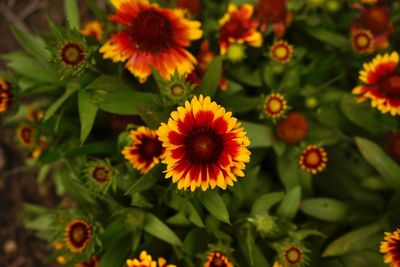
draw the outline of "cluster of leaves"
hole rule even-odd
[[[382,256],[377,248],[385,230],[400,226],[398,210],[400,186],[400,167],[384,150],[384,132],[398,131],[398,118],[384,115],[369,107],[367,103],[357,105],[350,92],[357,82],[359,68],[371,57],[354,54],[348,35],[349,26],[356,14],[345,1],[337,0],[338,10],[330,10],[327,5],[316,6],[305,0],[291,0],[288,6],[294,14],[294,20],[286,35],[294,46],[294,57],[290,63],[283,65],[273,62],[265,56],[266,49],[246,48],[247,58],[240,62],[224,62],[224,76],[228,79],[229,89],[225,91],[218,90],[223,58],[216,57],[193,94],[210,96],[241,120],[250,139],[251,161],[246,167],[246,175],[227,191],[217,190],[191,193],[178,191],[164,176],[162,164],[157,165],[149,172],[143,175],[131,167],[120,152],[128,142],[128,132],[115,130],[110,126],[123,116],[130,116],[131,128],[138,124],[144,124],[154,129],[167,120],[173,107],[164,104],[160,91],[165,85],[157,73],[143,85],[139,83],[120,65],[104,60],[94,48],[87,66],[77,75],[65,75],[54,68],[46,38],[29,35],[13,27],[14,35],[25,51],[5,54],[0,57],[6,61],[19,90],[18,98],[29,100],[37,109],[46,110],[43,121],[35,126],[35,130],[46,136],[50,143],[37,160],[27,160],[28,165],[38,169],[38,183],[49,176],[54,181],[58,195],[69,194],[78,205],[68,210],[63,207],[52,210],[27,204],[25,214],[27,227],[38,231],[39,236],[53,243],[62,237],[67,220],[57,223],[55,218],[81,216],[89,218],[98,228],[94,249],[88,253],[76,256],[65,266],[71,266],[99,254],[101,266],[122,266],[128,256],[138,256],[138,251],[145,249],[156,255],[167,257],[178,266],[201,266],[209,250],[215,248],[226,252],[238,266],[272,266],[277,254],[279,244],[290,241],[305,247],[310,266],[338,267],[343,266],[383,266]],[[274,122],[259,118],[262,102],[259,95],[266,95],[273,91],[284,94],[292,110],[301,112],[308,118],[310,128],[305,142],[299,145],[290,145],[276,138]],[[301,169],[297,160],[305,143],[324,145],[328,154],[328,167],[323,173],[314,176]],[[87,184],[87,164],[96,159],[105,159],[113,168],[113,184],[105,189],[95,190]],[[204,35],[214,42],[219,18],[226,12],[227,0],[222,4],[209,0],[204,0],[202,14]],[[70,31],[78,30],[80,25],[76,1],[66,0],[65,5]],[[13,128],[23,121],[28,109],[22,102],[17,113],[4,119],[2,127]],[[94,13],[107,25],[105,11],[91,4]],[[267,31],[264,46],[272,43],[273,35]],[[97,44],[89,38],[84,38],[90,48]],[[400,14],[400,4],[394,3],[392,9]],[[393,17],[392,22],[400,28],[398,17]],[[254,1],[235,0],[236,5]],[[272,228],[264,223],[274,221]],[[311,98],[315,105],[307,105]]]

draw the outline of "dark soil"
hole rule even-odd
[[[0,267],[34,267],[57,266],[53,264],[45,263],[45,259],[52,250],[51,246],[36,238],[33,232],[23,228],[20,218],[23,204],[27,202],[50,207],[56,206],[61,200],[54,195],[54,190],[50,178],[39,186],[36,180],[36,174],[33,170],[21,169],[25,156],[14,142],[14,130],[6,130],[1,128],[1,117],[0,120]],[[60,25],[65,23],[63,5],[63,0],[0,0],[0,54],[20,49],[19,45],[11,34],[10,27],[14,26],[33,33],[41,33],[47,31],[47,16]],[[81,15],[88,17],[89,12],[85,7],[81,0]],[[6,70],[4,63],[0,61],[0,70]]]

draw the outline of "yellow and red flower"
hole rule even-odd
[[[283,265],[277,261],[275,261],[272,267],[283,267]]]
[[[86,249],[88,247],[89,243],[91,240],[92,231],[91,227],[88,222],[85,221],[85,220],[77,219],[70,222],[65,229],[64,239],[67,246],[71,252],[75,253],[79,253]]]
[[[400,255],[399,251],[400,245],[400,229],[395,230],[397,231],[391,232],[385,232],[385,234],[384,241],[381,242],[380,247],[380,252],[384,254],[384,261],[386,264],[390,264],[391,267],[400,267]]]
[[[352,31],[351,36],[351,41],[353,49],[357,52],[361,54],[366,53],[370,53],[374,52],[375,48],[374,47],[374,42],[372,33],[368,30],[358,29],[356,29]]]
[[[103,39],[103,34],[104,24],[97,20],[93,20],[86,23],[85,24],[80,31],[81,34],[85,36],[91,36],[98,40],[100,43]]]
[[[157,164],[159,163],[164,156],[164,152],[165,150],[155,131],[147,127],[142,126],[135,130],[130,131],[130,138],[133,145],[127,146],[123,149],[122,153],[132,166],[137,169],[142,173],[146,173]]]
[[[309,259],[306,254],[306,253],[310,251],[301,244],[296,242],[286,241],[282,244],[280,244],[276,246],[276,248],[278,252],[278,258],[275,262],[276,266],[294,266],[299,267],[303,266],[308,265],[309,261]]]
[[[176,267],[176,265],[171,264],[167,264],[166,260],[162,257],[158,258],[157,262],[153,260],[151,255],[147,254],[147,252],[146,251],[142,251],[139,256],[139,259],[129,259],[126,261],[127,267]]]
[[[286,41],[282,40],[279,40],[274,42],[272,46],[270,47],[269,54],[270,58],[275,61],[282,64],[289,62],[291,60],[293,53],[293,46],[291,45]]]
[[[390,16],[389,12],[385,7],[381,6],[373,6],[361,9],[361,15],[353,21],[351,28],[351,33],[358,29],[369,30],[373,36],[373,44],[375,48],[380,49],[386,48],[389,44],[388,36],[394,32],[394,28],[392,23],[390,20]]]
[[[219,105],[208,97],[201,96],[195,97],[190,101],[186,101],[184,106],[178,107],[177,111],[173,111],[167,124],[162,123],[157,132],[161,141],[166,149],[166,157],[163,163],[167,164],[166,178],[172,178],[173,183],[178,183],[178,189],[185,189],[189,188],[193,191],[200,186],[203,190],[207,190],[209,186],[213,189],[217,186],[225,190],[228,185],[233,186],[233,182],[237,181],[236,176],[244,176],[245,163],[249,162],[250,158],[250,151],[246,148],[250,143],[249,139],[237,119],[233,117],[231,112],[226,112],[224,108]]]
[[[234,267],[233,263],[232,263],[226,255],[219,251],[213,251],[208,254],[208,258],[204,265],[204,267]]]
[[[11,88],[10,84],[5,80],[4,79],[0,79],[0,113],[6,112],[9,108],[11,104],[12,95],[10,90]]]
[[[195,57],[186,50],[192,40],[197,40],[202,36],[201,23],[197,21],[192,21],[185,18],[185,12],[180,9],[172,10],[159,7],[155,4],[151,4],[146,0],[111,0],[118,12],[109,19],[113,22],[124,26],[124,30],[112,36],[110,40],[99,49],[104,58],[109,58],[116,62],[126,62],[125,66],[132,74],[138,78],[140,82],[144,82],[151,73],[151,67],[157,70],[164,79],[169,80],[176,70],[180,76],[190,73],[194,68],[196,61]]]
[[[27,120],[31,121],[32,122],[41,122],[39,121],[43,120],[44,116],[45,115],[43,111],[39,111],[34,108],[33,106],[29,106],[29,111],[27,115],[26,116]]]
[[[85,262],[80,263],[75,265],[75,267],[100,267],[100,262],[98,257],[96,256],[93,257],[89,260]]]
[[[264,32],[271,25],[272,30],[276,36],[281,37],[285,34],[286,28],[291,22],[293,17],[291,13],[286,10],[286,4],[287,0],[258,0],[256,4],[256,10],[255,15],[256,19],[260,22],[261,26],[261,31]]]
[[[32,146],[34,142],[35,133],[35,129],[33,127],[24,124],[19,127],[16,134],[20,144],[24,147],[28,148]]]
[[[48,145],[48,141],[43,137],[41,137],[38,142],[38,144],[36,148],[32,151],[32,158],[36,159],[39,158],[42,152]]]
[[[326,168],[326,164],[328,160],[326,151],[321,147],[319,147],[315,145],[308,145],[302,152],[300,156],[299,163],[302,169],[313,174],[315,174],[322,171]]]
[[[284,115],[284,114],[288,108],[287,103],[284,96],[278,93],[272,93],[266,97],[264,101],[264,113],[269,117],[273,119],[276,119]]]
[[[216,52],[215,54],[211,49],[207,40],[204,40],[201,45],[199,54],[197,56],[198,63],[195,69],[187,76],[187,80],[192,84],[199,85],[201,81],[201,79],[204,75],[209,65],[216,56]],[[219,81],[219,87],[222,91],[226,91],[228,88],[228,82],[225,78],[225,77],[221,75],[221,77]]]
[[[284,119],[280,120],[276,126],[277,136],[278,134],[279,139],[287,143],[291,144],[295,144],[302,141],[306,138],[308,131],[309,126],[307,120],[303,114],[296,112],[290,112]]]
[[[246,43],[251,46],[256,47],[261,47],[263,40],[261,33],[257,29],[259,23],[252,18],[253,14],[253,6],[249,4],[242,4],[239,9],[235,4],[230,3],[228,7],[228,11],[219,21],[220,27],[219,32],[220,36],[219,39],[220,53],[224,55],[229,47],[231,43]]]
[[[358,102],[361,102],[367,99],[371,99],[371,106],[383,113],[389,113],[392,115],[400,115],[400,72],[396,70],[398,66],[399,56],[397,52],[393,52],[390,54],[378,55],[369,63],[364,64],[364,69],[360,71],[359,79],[365,84],[356,87],[352,90],[353,94],[358,95]]]

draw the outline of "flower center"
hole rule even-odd
[[[282,59],[286,58],[288,54],[287,48],[283,46],[280,46],[275,49],[275,54],[277,58]]]
[[[182,96],[184,92],[184,88],[181,85],[177,84],[175,86],[174,84],[171,88],[171,94],[174,96],[178,97]]]
[[[218,258],[219,257],[214,257],[210,265],[210,267],[221,267],[225,266],[225,265],[222,259]]]
[[[217,135],[213,130],[206,128],[197,128],[188,136],[187,136],[185,141],[188,157],[191,162],[199,164],[211,163],[217,161],[222,151],[223,147],[223,141],[221,136]]]
[[[85,224],[81,222],[75,222],[71,227],[70,231],[69,236],[71,243],[76,246],[79,247],[83,246],[86,241],[88,240],[89,236],[90,235],[89,230]]]
[[[21,131],[21,137],[23,141],[27,144],[30,144],[32,140],[33,130],[33,128],[29,127],[24,127]]]
[[[92,176],[95,180],[101,183],[107,182],[109,180],[108,173],[109,175],[109,170],[105,169],[107,168],[97,166],[93,171]]]
[[[85,59],[85,52],[84,50],[79,44],[75,43],[67,43],[61,50],[61,58],[63,63],[69,66],[74,68],[81,64],[84,59]]]
[[[361,34],[356,37],[356,41],[357,45],[361,48],[367,48],[369,46],[370,42],[370,41],[369,37],[364,34]]]
[[[305,159],[307,165],[316,166],[318,166],[321,161],[320,154],[318,152],[313,150],[308,153]]]
[[[278,99],[272,98],[268,103],[268,108],[270,113],[278,113],[282,108],[282,104],[280,100]]]
[[[294,247],[290,247],[285,253],[286,260],[291,264],[295,264],[299,262],[301,258],[301,253],[299,249]]]
[[[400,98],[400,76],[398,75],[393,75],[386,78],[381,82],[380,86],[380,90],[386,94],[387,96],[396,98]]]
[[[162,152],[162,144],[159,140],[147,138],[145,138],[140,146],[140,151],[142,156],[149,160],[151,160],[155,157],[159,157]]]
[[[129,28],[131,40],[136,44],[137,48],[143,51],[149,51],[155,53],[161,52],[165,50],[171,46],[173,42],[173,30],[170,19],[155,9],[149,9],[144,11],[143,11],[134,18],[131,24],[133,25]]]

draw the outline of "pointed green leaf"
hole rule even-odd
[[[121,266],[123,266],[124,262],[125,262],[129,252],[131,251],[132,247],[130,236],[126,236],[117,242],[110,248],[106,250],[104,254],[102,254],[100,262],[100,267]]]
[[[182,246],[182,242],[176,234],[165,224],[159,219],[157,217],[150,213],[146,213],[145,218],[144,225],[144,230],[148,233],[172,245],[177,246]]]
[[[362,227],[347,233],[333,241],[326,247],[322,255],[323,257],[327,257],[343,255],[355,250],[359,250],[364,245],[369,243],[369,238],[374,234],[382,232],[382,227],[380,223],[375,223],[370,225]]]
[[[267,193],[257,198],[254,202],[251,209],[251,214],[253,215],[260,214],[268,212],[271,207],[281,201],[284,196],[284,192],[273,192],[271,193]]]
[[[253,123],[253,122],[242,121],[242,125],[247,133],[248,136],[250,140],[250,143],[249,148],[253,148],[270,147],[274,141],[274,137],[271,128],[265,125]]]
[[[201,202],[204,206],[213,216],[219,220],[227,223],[230,224],[230,221],[228,211],[224,202],[222,198],[217,192],[208,190],[210,191],[200,192],[202,193],[198,196]]]
[[[300,204],[301,194],[301,190],[300,186],[296,186],[288,192],[287,193],[281,202],[279,208],[278,206],[277,214],[278,216],[291,220],[294,218],[298,210]]]
[[[81,126],[81,133],[80,138],[81,144],[83,144],[90,133],[92,129],[96,116],[98,108],[91,102],[91,96],[88,92],[81,90],[78,93],[78,105],[79,115]]]
[[[11,30],[13,34],[21,46],[32,56],[38,59],[47,63],[51,56],[51,52],[46,49],[46,45],[43,39],[31,35],[15,27],[11,27]]]
[[[79,30],[80,28],[80,20],[79,15],[80,17],[79,11],[78,4],[77,0],[64,0],[65,15],[69,25],[70,29],[74,29]]]
[[[158,179],[160,179],[160,174],[162,171],[163,166],[164,165],[160,164],[155,165],[152,169],[137,180],[125,193],[126,195],[131,194],[133,194],[149,189],[154,186]]]
[[[346,203],[339,201],[335,199],[323,198],[309,198],[311,199],[306,199],[301,202],[300,209],[302,212],[321,220],[335,222],[346,220],[349,214],[350,208]]]
[[[67,99],[79,89],[79,85],[74,83],[69,83],[71,84],[68,84],[64,93],[59,99],[50,106],[46,112],[44,120],[48,120],[64,103]]]
[[[348,38],[345,37],[335,32],[334,32],[322,27],[319,27],[315,28],[308,28],[307,31],[310,35],[317,39],[330,45],[338,48],[345,49],[349,48],[350,43],[349,42]]]
[[[400,192],[400,169],[399,165],[386,154],[381,147],[370,141],[366,139],[360,137],[356,137],[355,140],[359,150],[365,159],[377,170],[388,185],[395,191]]]
[[[222,72],[222,58],[218,55],[209,65],[205,74],[203,77],[198,89],[196,91],[197,95],[200,95],[213,97],[217,91],[219,82]]]

